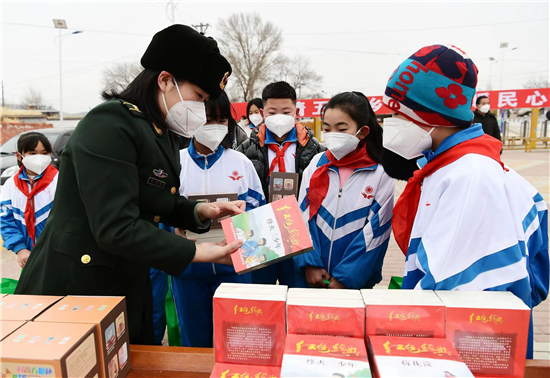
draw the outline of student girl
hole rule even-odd
[[[210,194],[237,193],[239,200],[246,201],[246,209],[249,210],[265,204],[265,199],[260,180],[250,160],[244,155],[230,148],[232,140],[227,137],[233,134],[232,127],[239,127],[232,121],[230,100],[223,91],[217,101],[206,101],[207,122],[194,136],[188,148],[181,151],[180,195],[187,197],[191,195]],[[212,303],[214,292],[222,282],[250,283],[250,274],[237,275],[232,266],[212,263],[192,263],[180,276],[171,278],[171,286],[181,332],[182,345],[190,347],[212,347],[213,328],[212,319]]]
[[[327,287],[331,289],[352,289],[371,288],[381,280],[382,265],[389,241],[393,204],[394,180],[387,175],[381,165],[382,130],[366,96],[359,92],[345,92],[335,96],[325,106],[323,114],[323,129],[328,151],[317,154],[304,172],[298,201],[305,221],[308,223],[315,250],[293,258],[297,271],[296,284],[300,287]]]
[[[55,195],[58,176],[58,170],[50,164],[52,148],[50,142],[43,134],[36,132],[31,132],[22,135],[18,141],[16,154],[20,168],[17,174],[7,180],[4,185],[1,198],[0,229],[5,248],[17,254],[17,259],[20,266],[24,267],[38,238],[43,230],[51,209]]]

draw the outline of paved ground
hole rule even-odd
[[[550,206],[550,151],[538,150],[531,153],[526,153],[522,151],[505,151],[502,158],[505,163],[514,169],[534,185],[545,199]],[[550,300],[547,300],[535,308],[534,312],[535,354],[535,358],[542,359],[550,359]],[[377,288],[387,288],[391,276],[403,276],[404,258],[392,237],[389,248],[384,262],[383,275],[384,279]],[[14,254],[2,248],[2,262],[1,273],[2,277],[18,278],[20,271]],[[396,182],[396,199],[400,195],[404,188],[405,182]]]

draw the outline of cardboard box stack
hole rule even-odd
[[[66,378],[70,377],[97,378],[100,370],[96,350],[98,341],[96,327],[92,324],[42,323],[30,322],[24,325],[0,342],[2,353],[0,360],[2,377],[58,377]]]
[[[437,291],[436,293],[447,307],[446,338],[453,343],[462,359],[476,376],[488,375],[486,376],[503,375],[522,377],[524,370],[530,318],[530,310],[520,299],[510,292],[500,292],[490,291],[478,292],[456,291]]]
[[[281,378],[300,377],[315,377],[320,378],[325,377],[329,378],[338,377],[371,377],[371,372],[364,340],[356,338],[310,335],[292,335],[288,334],[286,340],[284,354],[281,370]]]
[[[333,290],[311,289],[295,289],[291,288],[288,292],[287,307],[287,334],[340,336],[360,338],[365,338],[365,307],[359,290]]]
[[[412,377],[474,377],[462,360],[450,341],[440,338],[391,337],[387,336],[368,336],[368,349],[373,377],[377,378]]]
[[[97,350],[100,367],[99,376],[103,378],[124,378],[129,372],[131,367],[129,355],[129,334],[127,328],[128,321],[126,310],[126,302],[124,297],[71,296],[67,296],[34,320],[38,326],[44,326],[48,323],[76,323],[93,325],[97,332]]]
[[[285,307],[288,287],[283,285],[223,284],[216,290],[213,301],[214,331],[214,350],[216,363],[268,366],[280,366],[283,357],[286,324]]]
[[[3,320],[30,321],[34,320],[38,316],[54,304],[63,298],[62,296],[46,296],[24,295],[7,295],[0,301],[0,319]]]
[[[25,324],[27,323],[23,321],[21,321],[1,320],[0,323],[0,341],[3,340],[19,328]]]
[[[361,291],[366,308],[366,336],[375,335],[410,337],[430,337],[441,338],[445,337],[445,306],[439,298],[433,291],[411,290],[376,290],[366,289]]]

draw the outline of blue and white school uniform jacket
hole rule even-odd
[[[324,152],[316,155],[304,172],[299,197],[299,202],[304,220],[308,224],[314,247],[313,251],[298,256],[293,259],[299,272],[303,277],[303,269],[307,266],[321,267],[349,289],[371,288],[382,279],[382,266],[391,231],[391,221],[394,202],[394,180],[386,174],[381,165],[356,169],[349,177],[341,189],[338,167],[330,167],[328,173],[330,181],[327,194],[315,216],[309,221],[309,205],[306,195],[309,190],[311,177],[317,168],[329,162]]]
[[[2,189],[0,207],[1,205],[0,220],[0,231],[3,241],[3,247],[16,253],[23,249],[32,250],[33,242],[28,234],[24,217],[24,214],[27,202],[27,197],[15,186],[14,177],[10,177],[5,183]],[[58,172],[51,183],[43,190],[34,196],[35,221],[35,238],[38,239],[45,226],[48,217],[52,208],[55,195],[58,178]],[[30,192],[30,183],[25,168],[18,177],[27,182]],[[35,179],[36,182],[41,179],[43,175],[38,175]]]
[[[549,266],[547,205],[534,187],[513,170],[504,171],[499,163],[488,157],[476,154],[468,154],[424,179],[421,195],[408,249],[403,288],[411,289],[480,291],[484,290],[511,291],[532,308],[547,297],[549,283]],[[441,153],[462,142],[483,135],[481,124],[474,124],[469,128],[446,138],[435,152],[429,151],[424,154],[429,162]]]
[[[214,153],[205,156],[198,153],[191,142],[188,148],[180,151],[181,170],[180,175],[180,195],[187,197],[191,195],[207,194],[238,193],[238,199],[246,201],[246,211],[266,204],[260,180],[252,163],[244,154],[230,149],[225,149],[221,144]],[[228,265],[208,263],[191,263],[182,276],[191,275],[195,277],[209,275],[235,273],[234,268]]]

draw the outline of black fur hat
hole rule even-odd
[[[189,26],[176,24],[166,28],[155,34],[145,53],[141,59],[141,63],[144,68],[163,70],[170,72],[178,80],[188,80],[207,92],[213,100],[217,99],[224,88],[232,71],[231,65],[220,53],[217,43],[214,39],[204,36]]]

